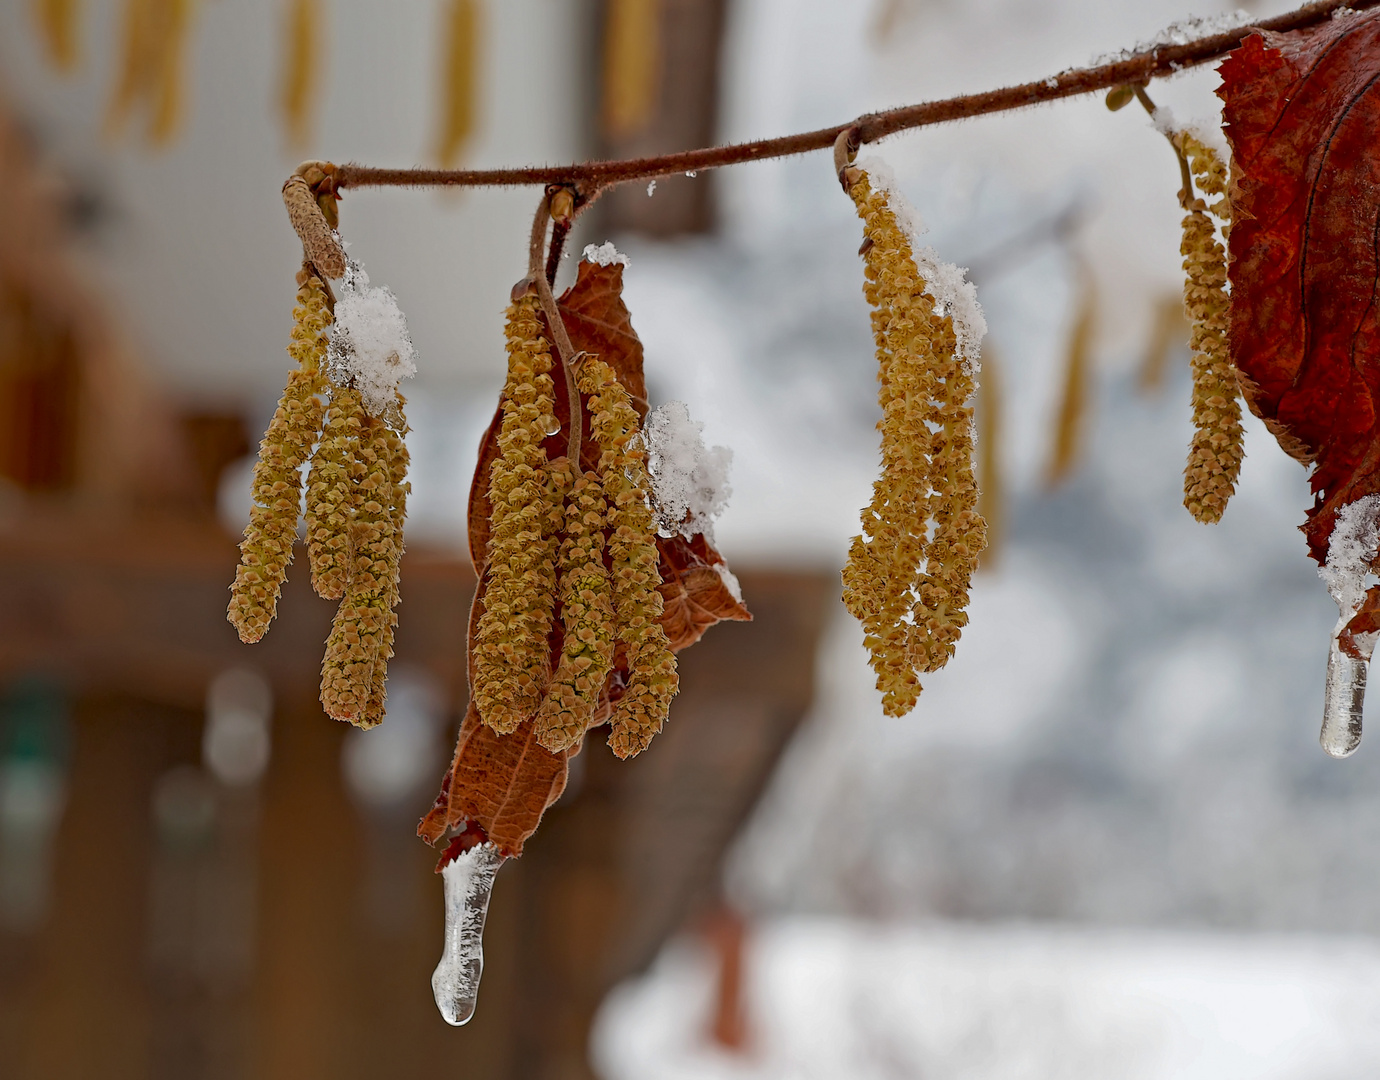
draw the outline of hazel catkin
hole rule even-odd
[[[381,714],[370,716],[370,704],[375,696],[377,669],[386,668],[396,601],[401,543],[393,506],[396,437],[380,419],[369,418],[363,423],[352,468],[356,477],[351,489],[351,511],[348,528],[350,558],[345,592],[327,642],[322,675],[321,700],[327,714],[366,728],[381,719]]]
[[[853,539],[843,577],[845,606],[861,623],[886,714],[900,716],[913,709],[921,690],[918,672],[936,670],[948,661],[965,624],[970,578],[986,542],[986,526],[976,509],[977,489],[973,474],[973,413],[969,402],[977,386],[970,360],[960,356],[952,316],[941,308],[919,270],[909,240],[883,192],[873,190],[863,169],[850,170],[849,192],[865,225],[865,295],[871,305],[878,364],[882,471],[861,517],[862,533]]]
[[[1228,294],[1225,247],[1218,238],[1210,213],[1229,223],[1230,207],[1226,194],[1226,169],[1213,150],[1188,132],[1176,132],[1173,143],[1188,160],[1199,191],[1217,200],[1210,204],[1194,198],[1186,208],[1181,246],[1185,273],[1184,308],[1191,324],[1193,436],[1184,475],[1184,504],[1195,519],[1208,524],[1220,520],[1238,477],[1244,454],[1238,383],[1227,345]]]
[[[560,554],[560,593],[563,633],[561,656],[537,716],[537,740],[554,753],[568,748],[580,740],[597,708],[601,689],[611,668],[616,634],[609,573],[604,561],[604,533],[607,517],[607,506],[599,476],[585,473],[574,480],[565,508],[565,531]]]
[[[554,425],[550,346],[543,333],[537,297],[525,296],[509,306],[507,328],[508,374],[502,397],[502,418],[498,437],[499,455],[490,468],[488,492],[491,510],[483,611],[477,625],[473,656],[474,700],[481,719],[499,734],[509,734],[534,714],[542,700],[550,673],[549,638],[554,603],[555,575],[554,545],[568,470],[552,471],[541,442]]]
[[[321,368],[327,347],[326,327],[332,322],[326,292],[319,278],[305,266],[298,276],[298,289],[289,354],[297,361],[261,444],[253,479],[253,509],[240,546],[241,556],[227,616],[245,643],[259,641],[271,623],[292,553],[301,499],[301,469],[321,431],[322,407],[319,397],[327,388]]]
[[[606,362],[587,357],[579,375],[579,390],[588,397],[592,436],[601,450],[598,474],[607,501],[612,595],[618,639],[625,651],[628,670],[626,688],[613,708],[609,745],[617,756],[624,759],[641,752],[661,729],[678,688],[676,661],[660,621],[664,606],[651,511],[647,499],[649,482],[637,415],[628,394]]]

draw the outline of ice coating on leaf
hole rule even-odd
[[[616,265],[629,266],[629,258],[618,251],[612,241],[607,241],[601,245],[588,245],[584,248],[582,256],[584,260],[600,266]],[[650,188],[648,194],[652,193]]]
[[[445,900],[445,928],[443,954],[432,976],[431,983],[436,1004],[446,1022],[454,1026],[463,1025],[471,1019],[475,1009],[483,965],[482,935],[496,873],[506,859],[492,843],[483,843],[462,852],[442,869]]]
[[[1332,633],[1326,681],[1324,712],[1320,743],[1329,756],[1344,757],[1355,751],[1362,738],[1362,717],[1367,676],[1367,661],[1344,653],[1340,640],[1343,631],[1364,602],[1371,562],[1380,547],[1380,495],[1369,495],[1348,504],[1339,511],[1330,539],[1325,563],[1318,571],[1339,609],[1339,619]]]
[[[703,424],[692,420],[684,402],[670,401],[653,410],[646,418],[643,432],[652,482],[654,510],[659,530],[666,536],[677,532],[688,538],[700,532],[712,540],[713,521],[723,510],[731,493],[728,477],[733,451],[723,446],[706,447],[702,436]]]
[[[328,374],[339,385],[352,385],[360,394],[365,408],[371,415],[381,416],[393,406],[399,381],[416,373],[415,352],[405,318],[392,291],[386,287],[370,287],[368,275],[356,260],[350,259],[336,303],[327,360]]]
[[[966,280],[967,269],[942,261],[932,247],[920,244],[920,237],[926,230],[925,224],[900,190],[894,173],[888,164],[879,158],[870,157],[858,161],[857,166],[866,172],[871,186],[885,195],[888,206],[908,238],[917,270],[926,283],[926,294],[934,298],[937,312],[951,317],[957,342],[956,352],[969,372],[975,374],[979,369],[982,340],[988,328],[977,297],[976,286]]]
[[[1343,614],[1343,625],[1361,607],[1366,590],[1366,578],[1370,572],[1370,563],[1380,547],[1380,495],[1369,495],[1344,506],[1338,513],[1336,523],[1329,543],[1326,561],[1318,572]]]

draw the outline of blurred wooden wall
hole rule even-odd
[[[18,1080],[143,1077],[426,1077],[588,1078],[585,1036],[606,990],[647,964],[668,937],[715,902],[723,853],[811,700],[815,644],[835,591],[831,575],[741,574],[756,622],[716,626],[682,658],[683,688],[666,731],[640,759],[619,764],[597,739],[580,755],[569,792],[552,810],[524,856],[500,871],[486,942],[486,971],[477,1017],[464,1029],[447,1028],[431,1001],[429,977],[439,955],[443,912],[434,854],[411,835],[428,799],[384,821],[354,805],[342,780],[341,747],[349,728],[324,718],[316,699],[317,667],[333,606],[309,593],[299,572],[285,594],[280,620],[258,647],[241,646],[222,615],[235,547],[213,524],[171,520],[115,523],[52,511],[0,526],[0,680],[40,675],[69,702],[68,800],[56,841],[52,894],[46,917],[31,934],[0,931],[0,1075]],[[153,803],[170,769],[199,767],[205,686],[218,670],[248,662],[260,667],[275,689],[271,764],[257,792],[218,789],[214,835],[197,844],[160,824]],[[453,715],[463,703],[463,634],[472,580],[462,561],[418,553],[406,557],[397,664],[425,668],[444,689]]]

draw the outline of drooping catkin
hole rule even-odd
[[[271,623],[292,553],[301,498],[301,469],[322,429],[322,406],[319,398],[326,386],[321,370],[327,346],[326,328],[331,320],[326,292],[319,278],[304,267],[298,276],[299,286],[289,353],[297,363],[263,439],[253,478],[254,507],[240,547],[241,557],[227,616],[245,643],[259,641]]]
[[[657,111],[662,64],[661,0],[610,0],[606,7],[603,53],[603,82],[602,121],[604,133],[608,138],[618,140],[637,135],[647,127]]]
[[[549,636],[553,612],[555,581],[554,538],[558,530],[567,471],[549,469],[542,441],[554,426],[550,346],[543,333],[536,296],[526,296],[509,306],[507,328],[508,374],[502,397],[502,419],[498,439],[499,455],[490,468],[488,491],[491,511],[483,612],[477,626],[473,656],[474,702],[482,720],[499,734],[511,733],[538,710],[550,675]]]
[[[351,463],[352,479],[348,530],[349,564],[345,592],[327,642],[322,671],[321,702],[328,715],[364,727],[377,723],[382,714],[370,716],[370,704],[385,677],[396,600],[402,536],[396,526],[394,470],[398,438],[382,420],[366,417],[360,426],[355,457]]]
[[[185,108],[185,67],[195,0],[126,0],[123,17],[121,62],[115,91],[108,113],[108,125],[117,131],[135,107],[141,105],[149,110],[148,138],[155,143],[166,143],[177,133]]]
[[[1188,160],[1199,191],[1216,202],[1194,199],[1185,210],[1181,248],[1185,273],[1184,308],[1192,326],[1190,342],[1193,383],[1192,398],[1194,432],[1184,476],[1184,504],[1195,519],[1208,524],[1219,520],[1234,490],[1244,454],[1238,383],[1228,352],[1226,336],[1229,300],[1227,289],[1226,254],[1209,214],[1216,216],[1229,228],[1230,209],[1226,193],[1226,168],[1214,152],[1188,132],[1176,132],[1172,141]]]
[[[442,168],[451,168],[458,163],[468,142],[473,134],[479,109],[481,12],[479,0],[449,0],[443,30],[444,51],[441,84],[441,125],[438,152],[438,158]]]
[[[1076,469],[1083,449],[1088,416],[1089,381],[1092,356],[1091,349],[1097,314],[1097,292],[1093,275],[1085,265],[1080,270],[1080,290],[1066,352],[1063,379],[1051,435],[1049,460],[1046,468],[1045,486],[1052,490],[1068,479]]]
[[[285,29],[280,82],[280,106],[289,143],[294,147],[303,147],[310,141],[312,121],[318,97],[322,14],[320,0],[287,0],[285,15]]]
[[[593,357],[585,360],[579,377],[579,390],[588,397],[592,437],[601,450],[598,474],[607,501],[613,610],[616,616],[618,639],[625,649],[628,669],[627,685],[611,716],[609,746],[622,759],[640,753],[661,729],[678,688],[676,662],[660,620],[664,606],[652,515],[647,499],[649,481],[637,414],[627,393],[608,364]]]
[[[68,72],[74,70],[80,59],[81,0],[33,0],[34,13],[50,60],[59,71]]]
[[[560,659],[536,718],[538,742],[555,753],[579,742],[597,707],[602,687],[612,665],[616,634],[610,577],[604,561],[604,532],[607,522],[607,505],[599,476],[585,473],[574,480],[565,508],[565,531],[560,554],[560,595],[564,636]]]
[[[917,671],[934,670],[946,663],[964,626],[971,574],[985,543],[985,525],[976,510],[977,488],[973,478],[972,395],[976,386],[971,364],[958,355],[952,315],[941,310],[919,270],[909,241],[884,193],[872,189],[865,171],[852,171],[849,192],[865,225],[865,294],[873,309],[872,320],[878,355],[882,474],[875,483],[872,501],[862,514],[862,534],[854,539],[843,575],[845,606],[861,622],[886,713],[901,716],[915,706],[921,687]]]
[[[403,533],[407,498],[410,494],[410,484],[406,479],[410,458],[402,434],[385,427],[382,434],[390,476],[389,508],[394,540],[394,559],[388,590],[385,596],[389,612],[382,639],[378,661],[374,666],[370,694],[364,717],[366,727],[382,721],[386,700],[387,661],[393,657],[394,632],[398,621],[395,609],[400,600],[400,561],[404,550]],[[397,399],[397,415],[402,418],[405,401],[400,394]],[[402,433],[407,430],[404,418],[401,428]]]
[[[307,545],[314,590],[325,599],[338,599],[344,596],[350,573],[350,546],[349,527],[353,509],[354,470],[358,470],[358,446],[367,417],[358,392],[348,387],[336,387],[326,412],[320,442],[313,457],[308,477],[305,520]]]

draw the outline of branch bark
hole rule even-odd
[[[1360,11],[1380,5],[1380,0],[1321,0],[1288,13],[1180,45],[1162,46],[1129,55],[1126,59],[1094,67],[1069,70],[1040,81],[869,114],[833,127],[770,139],[634,159],[508,169],[466,170],[375,168],[352,163],[336,167],[335,183],[338,188],[380,186],[513,186],[562,184],[603,186],[829,149],[840,133],[855,127],[863,145],[905,130],[1021,108],[1129,84],[1137,85],[1215,60],[1236,48],[1246,36],[1261,30],[1281,32],[1303,29],[1325,21],[1341,8]]]

